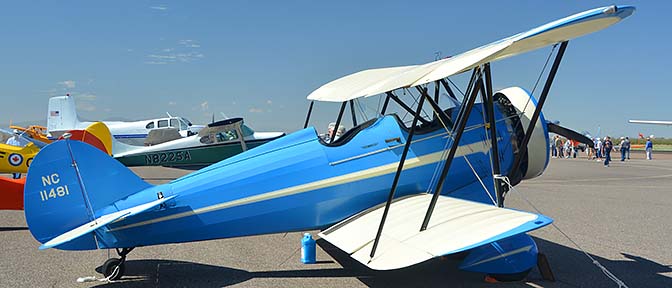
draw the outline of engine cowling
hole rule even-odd
[[[531,179],[540,176],[547,167],[549,160],[549,147],[548,128],[542,112],[539,118],[533,129],[531,137],[527,147],[527,157],[523,158],[519,169],[522,175],[522,179]],[[514,131],[519,131],[512,136],[515,145],[520,145],[527,130],[537,104],[537,100],[525,89],[518,87],[509,87],[496,92],[493,99],[505,97],[514,109],[522,125],[518,127],[514,127]]]

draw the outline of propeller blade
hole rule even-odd
[[[557,134],[562,136],[585,144],[594,149],[594,144],[593,140],[575,131],[550,122],[547,122],[549,132]]]

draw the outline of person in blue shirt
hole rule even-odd
[[[647,160],[652,160],[652,154],[653,144],[649,137],[648,139],[647,137],[647,141],[645,145],[646,156]]]

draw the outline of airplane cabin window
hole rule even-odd
[[[178,128],[179,127],[178,120],[178,119],[173,118],[171,119],[170,120],[170,127]]]
[[[146,125],[146,129],[153,129],[155,126],[154,122],[150,122]]]
[[[159,120],[158,123],[158,128],[161,128],[168,127],[168,120]]]
[[[179,122],[180,126],[180,130],[188,130],[188,126],[185,122],[184,119],[181,119]]]
[[[218,132],[216,135],[217,142],[224,142],[233,140],[238,139],[238,135],[237,135],[236,131],[221,131],[223,132]]]
[[[201,137],[200,142],[204,144],[212,144],[213,142],[213,136],[214,135],[211,134]]]
[[[188,126],[192,126],[192,124],[187,118],[181,117],[179,118]]]

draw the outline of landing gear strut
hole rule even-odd
[[[121,278],[124,274],[125,268],[125,262],[127,254],[131,252],[135,248],[134,247],[128,248],[115,249],[120,258],[111,258],[104,262],[102,266],[102,273],[107,279],[112,280],[117,280]]]

